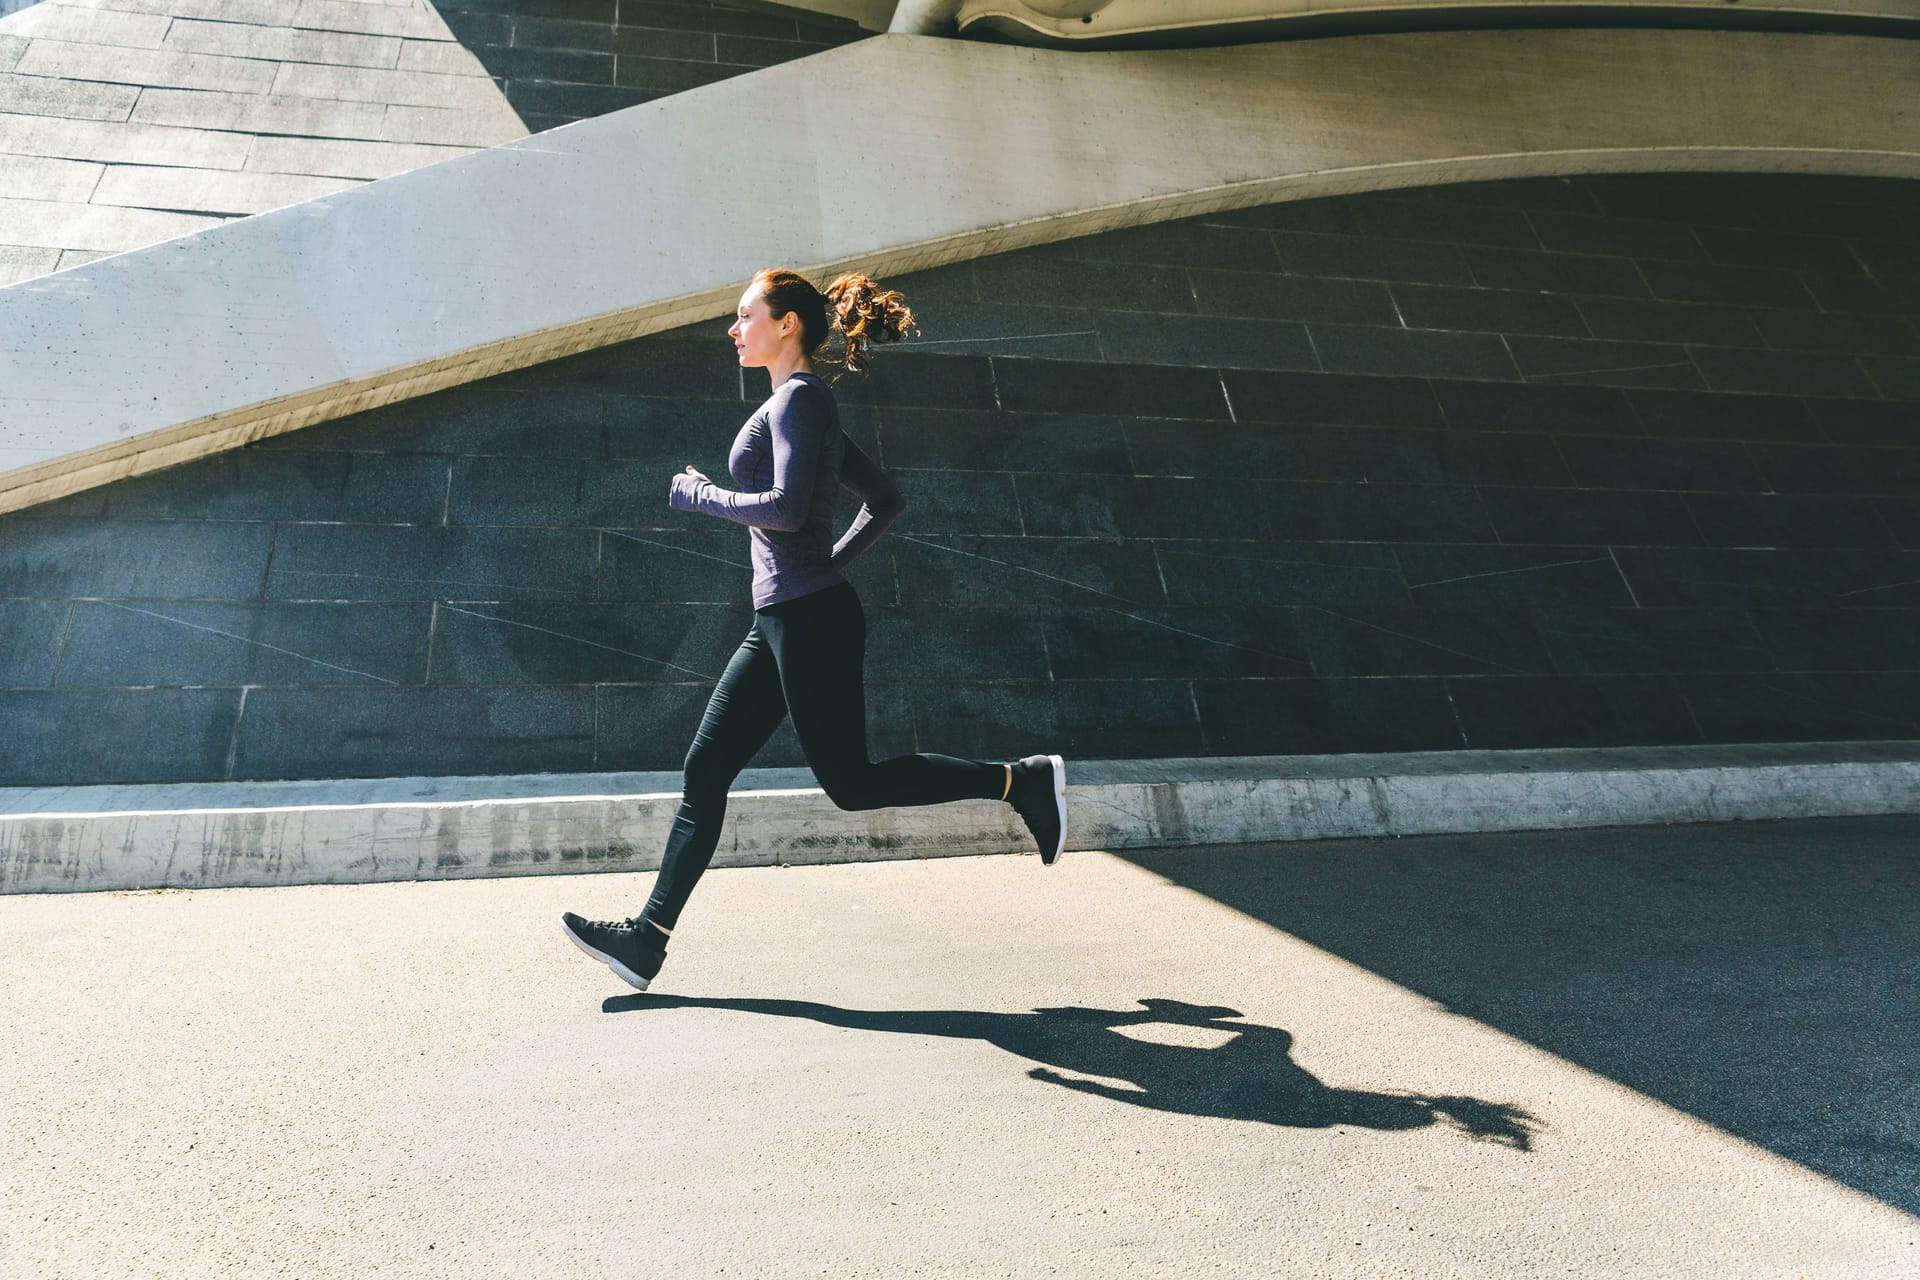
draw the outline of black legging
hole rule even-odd
[[[719,838],[731,783],[789,714],[810,767],[829,798],[843,811],[1001,798],[1008,778],[1004,766],[932,754],[907,755],[875,763],[868,758],[863,681],[865,618],[854,588],[844,583],[760,610],[715,688],[686,759],[683,798],[669,836],[656,884],[641,917],[670,930],[711,859]]]

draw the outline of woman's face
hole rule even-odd
[[[756,288],[750,287],[740,300],[734,324],[728,331],[734,342],[740,365],[744,367],[766,367],[774,362],[785,340],[798,331],[799,317],[792,313],[778,319],[772,317],[765,296]]]

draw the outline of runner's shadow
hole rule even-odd
[[[1244,1022],[1234,1009],[1162,999],[1142,999],[1140,1009],[1047,1008],[1024,1014],[965,1011],[865,1011],[794,1000],[633,995],[606,999],[604,1012],[681,1008],[706,1008],[806,1019],[846,1029],[980,1040],[1042,1065],[1028,1071],[1029,1078],[1112,1100],[1179,1114],[1255,1121],[1287,1127],[1323,1128],[1341,1125],[1380,1130],[1411,1130],[1442,1124],[1471,1139],[1528,1151],[1542,1121],[1516,1106],[1473,1098],[1331,1088],[1291,1059],[1292,1035],[1283,1029]]]

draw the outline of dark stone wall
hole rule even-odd
[[[851,21],[773,4],[710,3],[706,0],[436,0],[435,5],[456,39],[479,58],[530,131],[536,133],[838,46],[871,34]]]
[[[870,383],[841,385],[847,428],[896,474],[912,508],[854,575],[870,612],[869,707],[876,753],[921,749],[1000,757],[1048,747],[1079,756],[1142,756],[1920,737],[1920,194],[1911,183],[1823,178],[1694,175],[1522,181],[1295,203],[1088,238],[899,279],[925,318],[921,340],[883,353]],[[0,519],[0,779],[24,783],[674,768],[748,613],[744,530],[666,509],[667,477],[685,461],[719,472],[735,427],[765,393],[764,372],[740,373],[717,320],[384,409]],[[799,762],[784,730],[760,762]]]

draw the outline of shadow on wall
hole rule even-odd
[[[970,1011],[862,1011],[805,1001],[634,995],[603,1001],[603,1011],[709,1008],[813,1020],[830,1026],[867,1031],[980,1040],[1041,1065],[1027,1072],[1030,1078],[1116,1101],[1179,1114],[1306,1128],[1354,1127],[1388,1131],[1414,1130],[1442,1124],[1471,1139],[1528,1151],[1542,1121],[1516,1106],[1473,1098],[1330,1088],[1291,1059],[1292,1035],[1283,1029],[1242,1022],[1234,1009],[1153,998],[1140,1000],[1141,1009],[1046,1008],[1023,1014]]]
[[[1822,822],[1369,840],[1118,855],[1485,1023],[1911,1213],[1920,1213],[1920,951],[1920,816]]]

